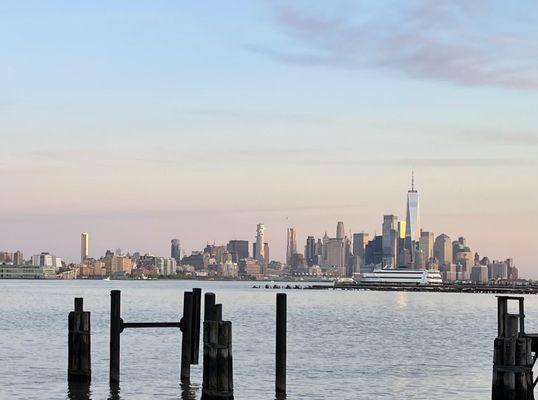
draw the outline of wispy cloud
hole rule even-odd
[[[392,2],[381,10],[377,7],[343,10],[341,15],[327,16],[320,11],[315,12],[310,8],[292,7],[275,2],[271,4],[275,22],[294,43],[294,47],[276,47],[264,44],[250,44],[246,47],[251,51],[268,56],[278,61],[303,65],[330,65],[345,68],[381,68],[413,78],[440,80],[468,86],[498,86],[538,91],[538,31],[532,24],[538,25],[538,14],[524,15],[525,7],[521,7],[521,15],[503,15],[503,9],[495,6],[500,3],[481,1],[441,1],[417,0],[406,2]],[[527,29],[510,29],[513,24]],[[336,8],[331,1],[331,9]]]

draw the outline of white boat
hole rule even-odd
[[[376,269],[370,273],[364,273],[360,279],[360,283],[376,283],[385,284],[383,283],[418,285],[438,285],[442,284],[442,278],[441,273],[437,270],[420,270],[383,268],[385,269]]]

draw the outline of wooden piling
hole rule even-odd
[[[212,309],[216,302],[214,293],[208,292],[209,293],[205,293],[204,300],[204,321],[211,320],[211,317]]]
[[[201,305],[201,294],[202,290],[199,288],[193,288],[193,318],[192,329],[191,364],[195,365],[199,363],[199,349],[200,337]]]
[[[232,326],[230,321],[208,320],[204,322],[204,338],[203,381],[202,400],[215,400],[220,399],[233,400],[233,367],[232,344]]]
[[[287,345],[286,341],[287,329],[287,295],[284,293],[278,293],[276,300],[276,365],[275,388],[276,395],[281,395],[286,393],[286,367]]]
[[[182,341],[181,364],[181,368],[180,377],[182,382],[190,380],[190,369],[192,350],[192,340],[193,328],[192,324],[193,320],[193,292],[184,292],[183,310],[182,327]]]
[[[503,391],[504,399],[515,399],[515,371],[509,367],[514,367],[516,364],[516,346],[518,331],[518,317],[514,315],[505,315],[504,333],[505,335],[503,349],[503,365],[508,368],[504,371],[503,378],[503,383],[504,389]]]
[[[111,308],[110,331],[110,348],[109,381],[111,384],[115,384],[119,383],[120,377],[120,336],[122,328],[121,311],[121,292],[118,290],[112,290],[110,294],[111,296]]]
[[[91,337],[90,312],[83,311],[83,298],[75,298],[74,303],[74,311],[70,312],[68,316],[68,382],[73,383],[73,382],[88,383],[91,381]]]

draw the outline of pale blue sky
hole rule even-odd
[[[513,256],[524,272],[538,277],[536,258],[538,179],[538,4],[532,1],[412,1],[241,1],[231,2],[115,1],[3,1],[0,5],[0,139],[0,172],[4,193],[0,202],[0,247],[30,253],[48,250],[75,261],[80,231],[90,231],[93,256],[113,247],[167,254],[169,238],[178,236],[189,251],[203,246],[206,239],[222,243],[232,238],[253,239],[256,222],[264,222],[274,258],[284,258],[285,227],[290,223],[298,228],[300,245],[307,235],[335,231],[337,219],[345,222],[346,230],[379,232],[383,213],[395,213],[404,219],[405,195],[412,166],[422,195],[423,229],[454,236],[465,235],[473,249],[494,258]]]

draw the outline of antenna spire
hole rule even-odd
[[[412,169],[412,189],[410,190],[414,191],[414,169]]]

